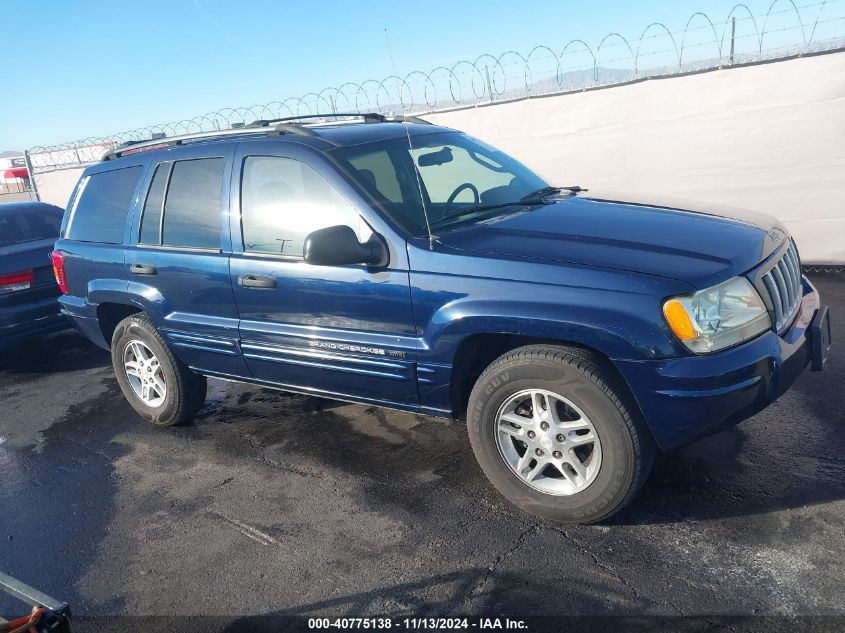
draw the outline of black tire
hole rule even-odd
[[[171,426],[179,424],[191,418],[204,403],[207,391],[207,382],[205,376],[193,372],[181,361],[175,357],[148,317],[143,314],[137,314],[122,320],[115,329],[112,339],[111,350],[112,362],[116,378],[124,395],[133,408],[145,419],[157,426]],[[135,392],[130,384],[123,360],[124,353],[130,342],[136,340],[144,343],[159,361],[166,386],[166,393],[161,404],[155,407],[148,406]]]
[[[492,363],[480,376],[470,395],[467,414],[468,432],[474,453],[483,471],[497,489],[514,504],[528,512],[553,521],[584,524],[601,521],[622,509],[635,496],[647,477],[651,467],[655,450],[652,437],[641,421],[638,409],[625,388],[601,360],[582,350],[555,345],[531,345],[508,352]],[[553,495],[533,488],[511,469],[497,446],[497,415],[501,407],[511,396],[527,389],[540,389],[555,392],[568,399],[585,413],[594,426],[601,443],[601,462],[594,480],[582,491],[567,495]]]

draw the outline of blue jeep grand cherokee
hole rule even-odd
[[[118,147],[85,171],[69,203],[54,256],[63,310],[92,341],[110,350],[118,383],[136,412],[158,426],[173,425],[191,417],[204,402],[207,376],[448,417],[466,416],[471,444],[482,469],[501,493],[521,508],[553,520],[587,522],[603,520],[627,503],[646,479],[655,449],[671,449],[745,419],[776,399],[810,363],[821,369],[829,343],[827,312],[813,286],[801,275],[798,251],[783,226],[770,217],[731,219],[707,213],[600,198],[577,187],[554,188],[511,157],[459,132],[427,124],[367,115],[357,119],[310,122],[262,121],[238,130],[162,139]]]

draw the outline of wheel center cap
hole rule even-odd
[[[540,435],[539,439],[539,443],[545,450],[550,450],[553,444],[551,439],[546,435]]]

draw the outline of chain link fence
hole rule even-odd
[[[343,84],[259,105],[225,108],[187,119],[151,125],[112,134],[30,149],[26,154],[33,174],[82,166],[98,161],[105,151],[123,142],[238,127],[256,120],[339,112],[373,112],[403,114],[420,114],[620,84],[638,80],[842,49],[845,45],[845,0],[819,0],[813,1],[775,0],[764,10],[754,11],[746,4],[736,4],[722,20],[715,20],[705,12],[692,12],[682,29],[673,31],[663,22],[652,22],[634,39],[613,31],[592,44],[580,38],[553,45],[537,45],[525,54],[511,50],[496,55],[489,53],[434,69]]]
[[[818,265],[805,265],[802,267],[804,272],[815,274],[840,274],[845,270],[845,266],[841,265],[831,265],[822,266]]]

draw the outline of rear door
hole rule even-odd
[[[210,144],[159,155],[165,158],[152,163],[146,177],[143,197],[139,206],[141,212],[133,224],[132,235],[126,254],[126,271],[129,295],[142,304],[174,351],[190,368],[243,377],[247,372],[238,347],[238,317],[229,278],[229,233],[224,209],[228,209],[227,181],[231,170],[233,144]]]
[[[232,186],[232,238],[231,278],[240,317],[241,348],[253,377],[292,388],[406,407],[418,406],[415,369],[416,341],[410,299],[405,243],[373,215],[361,216],[370,210],[357,192],[325,157],[296,143],[241,143],[237,151]],[[390,265],[382,270],[362,266],[313,266],[303,260],[303,242],[308,233],[317,229],[344,224],[350,226],[364,242],[373,230],[385,237],[390,251]]]

